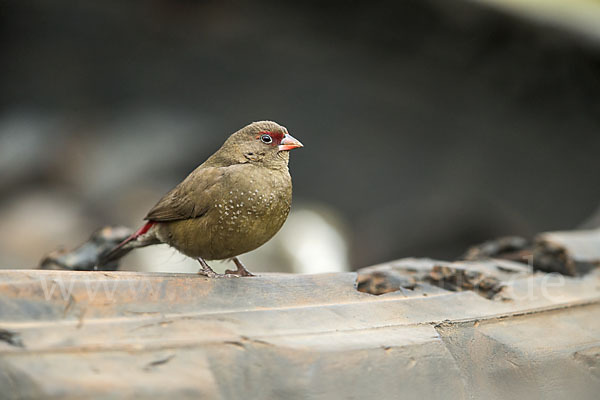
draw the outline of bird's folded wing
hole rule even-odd
[[[183,181],[163,197],[148,213],[145,218],[146,220],[162,222],[202,217],[214,203],[215,196],[217,196],[222,183],[226,168],[220,167],[200,167],[195,170]]]

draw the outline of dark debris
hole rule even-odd
[[[65,270],[79,270],[84,271],[101,270],[105,271],[118,270],[119,267],[118,260],[113,261],[103,266],[97,266],[99,260],[117,245],[131,235],[132,231],[128,228],[121,226],[106,226],[93,233],[87,241],[75,249],[71,251],[63,249],[54,250],[44,257],[40,263],[40,269]]]
[[[151,362],[145,365],[143,369],[147,371],[151,370],[156,367],[162,365],[163,365],[171,361],[175,356],[175,354],[172,354],[168,356]]]
[[[427,276],[428,282],[434,285],[450,291],[459,291],[472,290],[484,297],[491,299],[502,290],[503,286],[497,278],[485,275],[479,271],[462,269],[445,266],[434,266]]]
[[[377,295],[400,291],[406,296],[425,296],[434,292],[434,287],[449,291],[465,291],[470,290],[490,300],[503,289],[503,285],[498,277],[494,276],[492,271],[488,273],[467,267],[465,264],[449,264],[445,265],[432,263],[429,267],[414,269],[406,268],[405,265],[393,267],[372,267],[359,270],[357,280],[357,291]]]
[[[13,346],[18,347],[24,348],[25,346],[21,338],[20,333],[0,328],[0,341],[6,342],[7,343]]]
[[[575,253],[571,254],[567,249],[576,241],[587,240],[589,246],[596,246],[600,247],[600,243],[596,243],[593,234],[586,231],[574,231],[549,238],[547,234],[539,234],[532,241],[519,237],[503,237],[485,242],[481,244],[470,247],[460,259],[468,261],[479,261],[492,258],[503,259],[531,266],[536,271],[551,273],[558,273],[568,276],[576,276],[586,274],[600,265],[600,259],[578,260],[579,254]],[[575,234],[579,236],[576,239],[570,236]]]
[[[398,291],[402,288],[413,291],[417,283],[414,277],[410,276],[400,276],[396,274],[390,274],[380,271],[376,271],[368,274],[359,274],[357,280],[357,289],[358,291],[375,295],[381,295],[387,293]]]

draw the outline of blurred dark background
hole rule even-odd
[[[313,210],[330,223],[347,242],[349,266],[354,268],[405,256],[458,257],[469,245],[501,235],[529,235],[546,230],[573,229],[586,223],[600,205],[600,35],[565,24],[486,6],[486,2],[417,0],[389,1],[305,1],[294,4],[280,1],[14,1],[0,1],[0,106],[0,268],[32,268],[43,254],[62,244],[72,248],[103,224],[138,225],[148,209],[168,190],[208,156],[234,131],[254,120],[272,119],[286,126],[306,147],[293,152],[290,167],[294,181],[294,209]]]

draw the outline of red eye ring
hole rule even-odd
[[[273,140],[271,136],[267,134],[264,134],[260,136],[260,140],[264,143],[266,144],[270,144],[274,141]]]

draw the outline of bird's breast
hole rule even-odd
[[[234,180],[222,197],[216,200],[213,207],[218,214],[218,222],[229,231],[247,229],[258,225],[268,227],[272,225],[277,225],[278,221],[286,219],[291,203],[291,180],[283,176],[259,175],[249,176],[241,180]]]
[[[205,228],[206,237],[202,240],[202,257],[208,259],[220,259],[232,257],[253,250],[268,241],[281,227],[288,216],[291,204],[291,179],[288,172],[283,173],[256,173],[230,179],[221,195],[213,200],[212,208],[202,217]]]

